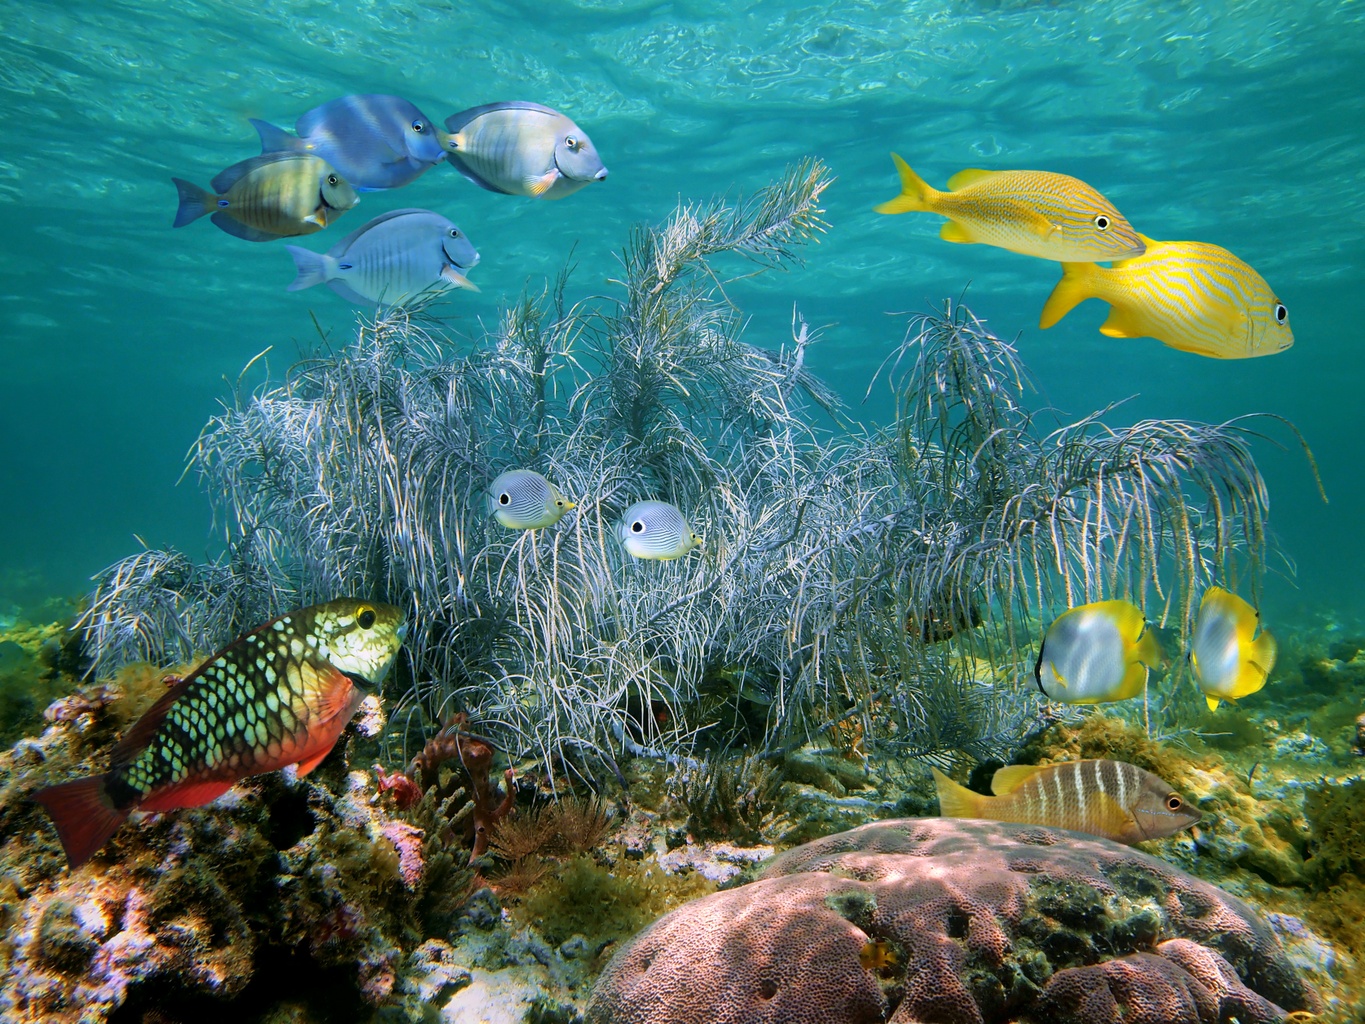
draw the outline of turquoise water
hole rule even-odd
[[[0,309],[6,366],[0,381],[0,607],[42,593],[83,591],[87,576],[146,542],[202,555],[214,549],[207,502],[191,479],[179,483],[184,454],[245,363],[268,345],[276,372],[317,341],[311,315],[336,338],[352,330],[354,309],[323,289],[287,294],[294,269],[281,243],[246,244],[203,222],[173,231],[174,175],[206,184],[220,169],[258,151],[249,116],[289,125],[302,111],[347,92],[399,93],[437,120],[481,102],[528,98],[562,109],[592,134],[611,177],[556,204],[490,194],[440,166],[400,192],[372,194],[336,228],[303,244],[320,250],[384,209],[425,206],[454,219],[480,248],[479,294],[455,294],[456,329],[474,334],[526,285],[536,290],[574,254],[570,298],[608,291],[630,224],[663,221],[679,200],[756,190],[801,156],[820,156],[839,178],[825,198],[829,232],[801,270],[733,283],[728,294],[751,315],[749,341],[774,347],[788,337],[793,303],[825,333],[810,362],[854,404],[904,323],[896,316],[960,294],[1002,334],[1015,334],[1044,398],[1069,417],[1136,395],[1113,420],[1158,416],[1213,420],[1264,410],[1294,421],[1314,448],[1332,503],[1321,503],[1302,455],[1264,443],[1256,452],[1270,489],[1274,530],[1299,572],[1270,581],[1269,614],[1361,613],[1359,395],[1365,364],[1358,335],[1365,312],[1365,206],[1357,176],[1365,157],[1365,9],[1357,4],[845,3],[841,5],[593,3],[459,5],[454,3],[7,3],[0,7]],[[1058,275],[1055,265],[986,247],[944,244],[931,216],[878,217],[870,207],[896,193],[892,148],[935,185],[963,167],[1031,167],[1071,173],[1098,187],[1147,235],[1217,242],[1255,266],[1289,307],[1297,345],[1275,358],[1225,363],[1097,334],[1104,307],[1090,302],[1047,333],[1036,330],[1038,310]],[[890,398],[880,389],[857,415],[884,421]]]

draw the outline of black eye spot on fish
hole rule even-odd
[[[505,506],[510,504],[510,493],[504,492],[499,495],[499,504]]]
[[[637,534],[643,533],[645,529],[645,525],[642,520],[638,520],[633,521],[630,528],[632,533]]]
[[[370,629],[375,623],[377,616],[375,610],[369,607],[363,607],[359,612],[357,616],[357,621],[362,629]]]
[[[1094,223],[1097,228],[1102,231],[1106,230],[1110,225],[1110,220],[1105,214],[1099,214],[1094,218]]]
[[[1287,320],[1287,309],[1285,305],[1281,303],[1277,303],[1274,308],[1275,319],[1278,324],[1284,324]]]

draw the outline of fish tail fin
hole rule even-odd
[[[277,126],[263,120],[249,119],[251,124],[256,130],[260,138],[262,149],[262,154],[291,151],[297,151],[304,148],[300,146],[298,137]]]
[[[896,153],[891,154],[898,170],[902,190],[900,195],[875,207],[875,211],[884,214],[897,214],[907,212],[930,212],[930,200],[936,193]]]
[[[936,768],[931,766],[940,805],[940,813],[942,817],[965,818],[980,818],[980,807],[982,796],[957,783]]]
[[[121,809],[114,806],[108,795],[106,784],[108,776],[101,775],[44,788],[33,795],[33,799],[42,805],[52,819],[71,868],[75,869],[85,863],[108,841],[130,814],[132,807]]]
[[[296,278],[286,289],[291,292],[308,288],[328,281],[328,257],[324,254],[317,253],[301,247],[292,245],[285,247],[294,260],[297,272]]]
[[[1039,325],[1041,329],[1049,328],[1058,322],[1078,304],[1088,298],[1094,297],[1090,281],[1094,265],[1087,263],[1064,263],[1062,265],[1062,277],[1046,301],[1040,316]]]
[[[215,197],[212,193],[186,180],[172,177],[172,181],[177,187],[179,198],[179,205],[172,227],[182,227],[203,216],[209,212],[210,206],[214,205]]]

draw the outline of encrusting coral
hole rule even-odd
[[[1155,858],[1111,842],[1047,828],[947,819],[902,819],[871,824],[795,848],[769,862],[758,881],[692,902],[654,923],[619,950],[601,976],[585,1014],[586,1024],[747,1024],[780,1019],[788,1024],[895,1022],[1111,1024],[1121,1019],[1153,1024],[1209,1024],[1235,1013],[1243,1024],[1272,1024],[1292,1011],[1321,1009],[1320,999],[1292,966],[1268,926],[1243,902]]]

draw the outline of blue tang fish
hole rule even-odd
[[[239,162],[215,176],[208,191],[183,179],[173,178],[181,200],[172,226],[182,227],[212,211],[211,222],[227,233],[254,242],[318,232],[359,201],[354,188],[333,168],[318,156],[288,153],[263,155]]]
[[[450,163],[473,183],[491,191],[556,200],[577,191],[591,182],[606,180],[607,172],[590,138],[567,116],[543,105],[524,101],[494,103],[472,108],[447,118],[447,156]]]
[[[345,96],[316,107],[301,116],[296,123],[297,137],[268,122],[254,119],[250,121],[259,133],[264,153],[279,151],[313,153],[326,160],[360,191],[391,189],[406,185],[445,158],[449,138],[412,103],[394,95],[363,94]]]
[[[348,301],[359,305],[395,304],[412,295],[455,287],[476,291],[480,290],[463,275],[481,259],[478,252],[462,231],[445,217],[426,209],[401,209],[373,218],[322,255],[297,246],[287,246],[299,274],[287,289],[294,292],[323,282]]]

